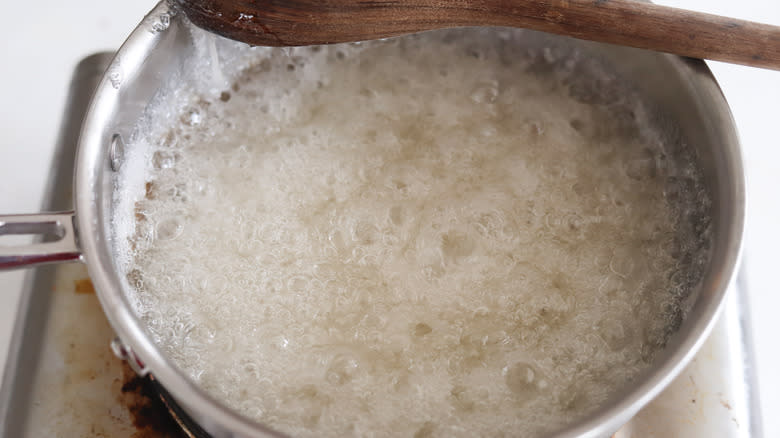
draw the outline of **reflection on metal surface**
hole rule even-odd
[[[125,344],[119,337],[115,337],[110,343],[111,349],[116,357],[126,362],[135,373],[141,377],[146,376],[149,372],[141,360],[139,360],[130,347]]]
[[[172,418],[181,429],[183,434],[190,438],[211,438],[211,436],[189,417],[164,388],[150,375],[147,379],[154,385],[156,389],[157,396],[165,406]]]
[[[618,432],[614,438],[668,438],[672,437],[701,438],[721,437],[726,438],[753,438],[762,436],[752,364],[752,353],[749,333],[745,316],[748,309],[745,302],[747,292],[743,282],[738,282],[727,294],[725,309],[711,335],[693,360],[671,385]]]
[[[124,160],[125,148],[124,142],[120,134],[113,134],[109,148],[109,162],[110,166],[113,171],[119,171]]]

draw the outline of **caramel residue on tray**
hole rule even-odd
[[[95,290],[94,286],[89,278],[83,278],[85,279],[74,280],[75,292],[79,294],[94,294]]]
[[[137,430],[131,438],[187,438],[187,434],[182,430],[170,414],[168,409],[159,397],[153,384],[148,377],[144,378],[140,377],[134,373],[126,363],[122,364],[121,390],[119,401],[129,409],[131,420]]]

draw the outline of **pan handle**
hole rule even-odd
[[[19,268],[51,263],[78,261],[82,260],[82,253],[78,246],[74,224],[74,212],[67,212],[28,215],[0,215],[0,270]],[[4,235],[33,235],[42,237],[42,240],[26,245],[6,246],[2,244]]]

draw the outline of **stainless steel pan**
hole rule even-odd
[[[151,340],[128,302],[127,284],[118,267],[111,219],[116,212],[115,184],[126,153],[125,141],[156,121],[148,119],[148,108],[180,87],[192,87],[213,69],[209,53],[230,51],[235,59],[250,59],[255,49],[207,34],[191,26],[170,4],[163,2],[156,6],[125,42],[101,82],[93,98],[81,132],[75,172],[75,211],[42,215],[0,216],[0,234],[43,234],[49,236],[46,242],[20,247],[0,247],[0,267],[9,268],[64,261],[80,261],[86,263],[106,315],[119,337],[113,349],[140,374],[151,373],[195,420],[214,437],[249,437],[278,435],[267,428],[242,417],[217,402],[180,372]],[[723,304],[724,293],[732,278],[739,257],[745,208],[743,170],[737,135],[728,106],[712,74],[702,61],[638,50],[579,41],[529,32],[528,44],[578,45],[611,65],[617,75],[626,78],[674,123],[686,142],[695,147],[713,200],[714,252],[687,318],[649,371],[618,398],[589,417],[558,433],[560,437],[598,437],[610,435],[662,390],[690,360],[709,333]]]

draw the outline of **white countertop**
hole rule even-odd
[[[90,53],[103,50],[115,50],[156,1],[151,0],[119,1],[73,0],[66,2],[42,0],[33,3],[13,2],[3,5],[4,26],[0,28],[0,57],[3,61],[0,71],[0,97],[5,102],[0,121],[0,214],[38,212],[41,204],[71,73],[79,60]],[[780,436],[780,417],[774,414],[780,407],[780,374],[773,371],[780,369],[780,356],[775,333],[780,330],[780,319],[776,315],[780,302],[774,274],[778,264],[773,250],[780,246],[780,151],[775,139],[780,123],[780,73],[718,63],[710,64],[732,108],[741,136],[748,177],[748,212],[745,251],[750,292],[752,319],[765,432],[766,437]],[[657,0],[662,4],[780,25],[780,1],[771,0]],[[0,274],[0,370],[4,365],[8,343],[25,271]]]

